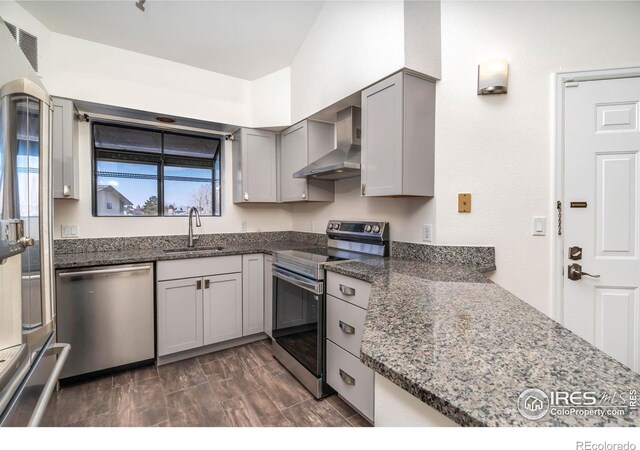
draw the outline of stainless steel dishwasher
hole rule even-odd
[[[154,288],[153,263],[62,270],[57,271],[57,321],[59,341],[71,344],[72,349],[61,375],[62,379],[154,359]]]

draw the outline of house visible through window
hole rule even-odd
[[[207,136],[104,123],[93,123],[94,170],[94,192],[93,213],[97,216],[186,216],[191,207],[196,207],[201,215],[221,216],[220,161],[221,139]]]

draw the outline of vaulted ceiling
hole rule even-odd
[[[146,1],[144,13],[137,8],[134,1],[51,1],[19,1],[20,5],[52,31],[201,68],[244,79],[252,80],[289,66],[325,2],[306,1]]]

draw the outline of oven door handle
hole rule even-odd
[[[306,278],[295,274],[291,272],[280,269],[275,266],[272,269],[273,276],[277,278],[314,293],[319,295],[323,293],[323,282],[315,282],[310,280]]]

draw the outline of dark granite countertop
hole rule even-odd
[[[54,265],[56,269],[60,269],[95,266],[159,261],[219,256],[239,255],[255,253],[264,253],[271,254],[275,251],[281,250],[300,249],[324,246],[307,242],[282,240],[284,241],[257,241],[245,243],[239,243],[219,244],[225,248],[221,250],[211,250],[174,253],[167,253],[164,248],[130,248],[111,251],[97,251],[66,253],[56,253],[54,257]]]
[[[426,262],[386,258],[382,260],[366,260],[328,264],[327,270],[373,282],[361,349],[361,359],[366,365],[459,424],[467,426],[640,426],[640,419],[629,415],[609,416],[547,415],[537,421],[526,419],[517,411],[517,400],[522,391],[529,388],[539,388],[548,394],[552,391],[592,391],[598,394],[620,394],[628,398],[630,389],[640,390],[640,376],[482,275],[478,267],[445,265]]]

